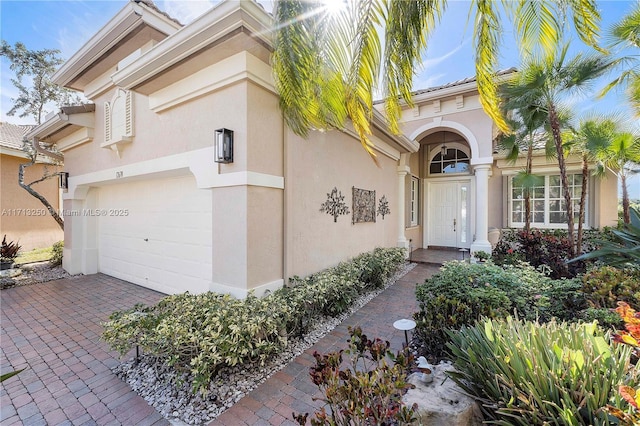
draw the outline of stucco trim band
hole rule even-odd
[[[256,57],[247,52],[243,51],[199,71],[183,79],[149,95],[149,108],[154,112],[158,113],[201,96],[208,94],[242,80],[247,79],[268,90],[275,93],[271,71],[268,65]]]
[[[87,187],[111,183],[154,176],[166,176],[184,173],[188,171],[194,174],[199,189],[235,186],[257,186],[284,189],[284,177],[248,171],[220,174],[216,165],[213,161],[213,147],[210,147],[132,164],[76,176],[69,176],[69,191],[63,195],[63,199],[85,199]]]

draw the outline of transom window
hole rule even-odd
[[[530,216],[531,224],[535,226],[541,226],[558,227],[566,223],[567,219],[566,206],[562,190],[560,175],[546,175],[542,184],[531,189],[531,211]],[[523,226],[525,221],[525,192],[523,187],[515,185],[512,180],[510,199],[511,207],[511,226]],[[582,174],[568,175],[569,188],[571,192],[574,218],[577,222],[579,214],[579,203],[582,190]]]
[[[468,156],[464,151],[453,148],[447,148],[445,153],[439,153],[435,155],[430,164],[429,169],[429,174],[440,174],[463,173],[468,173],[470,161]]]

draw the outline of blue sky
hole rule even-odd
[[[127,0],[108,0],[24,1],[0,0],[0,37],[11,44],[21,40],[29,49],[60,49],[62,58],[68,58],[126,4]],[[465,78],[474,75],[474,61],[471,23],[467,23],[470,2],[450,0],[442,22],[432,35],[419,74],[415,77],[414,89],[420,89]],[[200,0],[155,0],[156,5],[183,23],[188,23],[214,5],[218,1]],[[594,101],[591,96],[575,97],[568,101],[578,115],[617,111],[628,112],[620,92],[614,92],[602,100]],[[0,70],[0,120],[18,124],[33,124],[29,118],[7,117],[6,113],[11,107],[11,99],[17,95],[10,81],[12,75],[7,62],[3,57]],[[607,28],[630,10],[634,0],[600,0],[602,28]],[[507,68],[519,65],[519,54],[508,26],[504,32],[499,68]],[[589,50],[574,37],[571,41],[571,53]],[[640,198],[640,183],[634,184],[632,198]],[[260,1],[269,12],[272,8],[272,1]],[[600,80],[594,88],[602,87],[608,81]]]

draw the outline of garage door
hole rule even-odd
[[[210,190],[196,188],[195,179],[191,176],[175,178],[151,179],[101,187],[98,196],[98,207],[107,214],[99,216],[98,225],[99,270],[103,273],[149,288],[170,294],[186,292],[197,293],[208,291],[212,278],[212,196]]]

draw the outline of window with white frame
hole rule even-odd
[[[419,178],[412,176],[410,186],[410,226],[418,226],[419,201]]]
[[[530,191],[530,220],[532,226],[547,227],[561,227],[566,224],[567,218],[564,196],[562,190],[560,175],[546,175],[540,185],[533,187]],[[511,178],[510,207],[510,225],[516,227],[523,226],[525,221],[525,191],[523,187],[515,184]],[[578,220],[579,210],[579,205],[582,189],[582,174],[571,174],[567,176],[572,199],[574,219]]]

